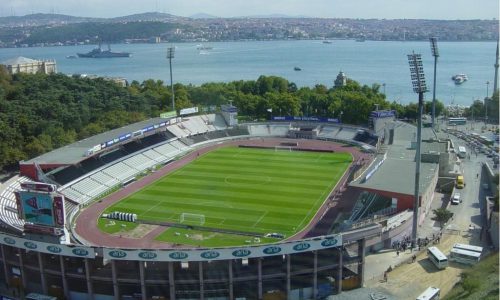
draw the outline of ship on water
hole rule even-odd
[[[83,58],[109,58],[126,57],[130,57],[132,53],[124,52],[112,52],[109,43],[107,49],[108,50],[103,50],[101,46],[101,44],[99,44],[99,46],[91,51],[87,53],[77,53],[78,57]]]

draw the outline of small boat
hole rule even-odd
[[[365,42],[366,39],[363,37],[359,38],[358,38],[354,41],[359,42]]]
[[[211,50],[214,48],[210,46],[205,46],[201,44],[200,44],[198,45],[197,46],[197,50]]]
[[[75,55],[69,55],[65,57],[68,59],[75,59],[78,57]]]
[[[332,41],[327,40],[323,40],[323,42],[321,43],[326,44],[332,44]]]
[[[454,82],[455,84],[459,85],[463,83],[468,80],[468,78],[466,74],[460,73],[462,74],[457,74],[452,76],[451,78]]]
[[[303,70],[299,67],[294,67],[294,71],[300,71]]]

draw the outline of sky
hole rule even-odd
[[[0,0],[0,16],[20,16],[33,13],[55,13],[88,17],[114,17],[146,12],[156,11],[181,16],[190,16],[200,13],[204,13],[221,17],[229,17],[280,14],[292,16],[303,16],[329,18],[396,19],[499,19],[499,0]]]

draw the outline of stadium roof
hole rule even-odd
[[[76,164],[86,159],[86,151],[97,145],[117,138],[125,134],[137,131],[149,126],[166,121],[167,119],[158,117],[139,122],[99,134],[71,144],[44,154],[29,160],[20,162],[20,164],[31,164],[35,163],[40,164],[71,165]]]
[[[415,158],[416,150],[411,148],[411,142],[414,138],[416,131],[416,127],[402,122],[394,122],[394,141],[392,145],[388,145],[387,154],[386,158],[374,172],[365,180],[366,174],[370,173],[379,162],[383,160],[383,155],[380,155],[368,170],[361,176],[350,184],[352,186],[404,194],[414,195],[415,173]],[[423,193],[429,185],[438,167],[438,163],[421,163],[420,189],[420,193]],[[422,128],[422,138],[435,138],[431,128]],[[433,145],[434,143],[428,143]]]
[[[433,141],[426,140],[428,141],[422,141],[422,145],[421,152],[424,153],[429,153],[433,152],[442,153],[446,153],[448,150],[448,142],[446,141],[439,141],[435,140]]]
[[[373,174],[369,179],[363,182],[364,175],[357,180],[352,182],[351,186],[391,192],[409,195],[413,195],[415,191],[415,162],[393,159],[387,158],[377,170]],[[422,194],[428,187],[438,166],[436,163],[421,163],[420,186],[420,194]]]

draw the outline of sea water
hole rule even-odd
[[[132,52],[131,58],[107,58],[97,59],[85,58],[69,59],[65,57],[91,51],[93,45],[49,47],[15,48],[0,49],[0,62],[18,56],[23,56],[35,59],[56,59],[58,72],[69,74],[83,74],[122,77],[129,81],[136,80],[140,82],[147,79],[161,80],[170,83],[169,63],[166,57],[167,47],[175,46],[175,55],[172,61],[174,83],[199,85],[208,82],[227,82],[235,80],[255,80],[261,75],[274,75],[283,77],[300,87],[321,84],[331,87],[339,71],[346,73],[347,77],[366,85],[379,84],[381,93],[385,91],[388,100],[403,103],[416,102],[418,98],[412,91],[407,55],[413,52],[421,54],[424,66],[425,76],[429,92],[424,95],[426,100],[432,100],[434,60],[429,42],[377,41],[358,42],[351,40],[333,40],[330,45],[314,40],[289,40],[278,41],[209,42],[203,45],[213,47],[209,50],[198,50],[199,43],[123,44],[112,45],[112,50],[118,52]],[[487,92],[491,95],[493,89],[496,42],[442,42],[438,41],[439,53],[437,68],[436,98],[447,104],[470,105],[474,99],[483,100]],[[460,85],[455,85],[450,77],[460,72],[468,75],[469,80]],[[300,71],[293,70],[298,66]]]

